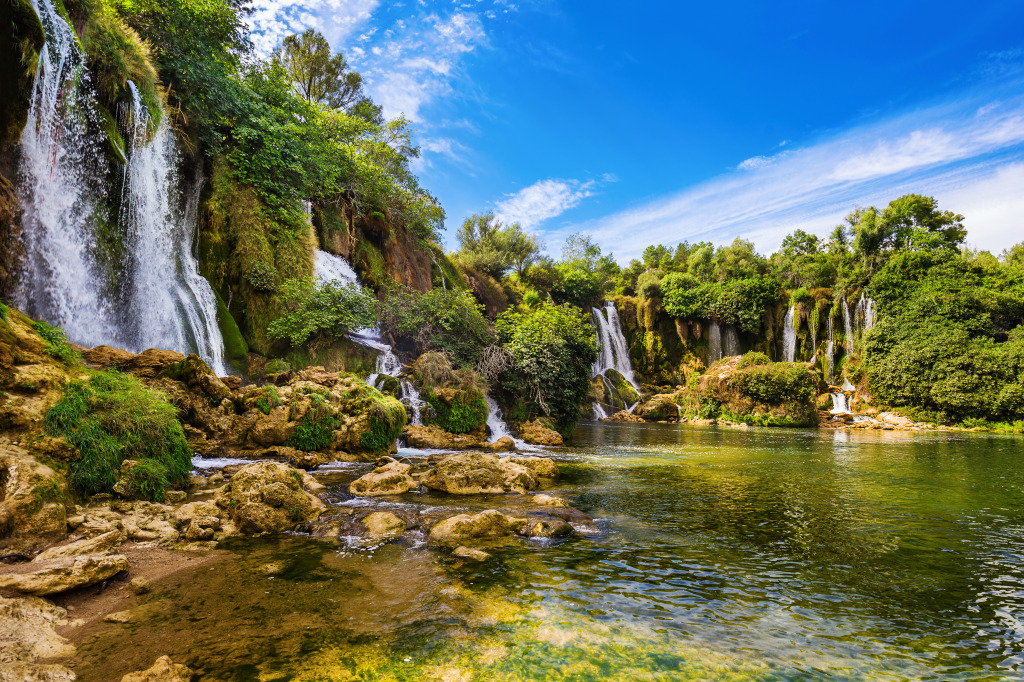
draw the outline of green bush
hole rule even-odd
[[[653,299],[662,297],[661,276],[657,271],[649,270],[639,275],[637,282],[636,289],[637,295],[642,299]]]
[[[249,283],[256,291],[267,292],[273,292],[276,288],[276,278],[277,274],[273,265],[259,261],[252,263],[246,275],[246,279]]]
[[[333,432],[337,426],[337,422],[334,411],[321,394],[317,393],[310,393],[311,404],[300,422],[289,437],[285,440],[284,445],[306,451],[316,451],[326,448],[333,441]]]
[[[675,317],[688,320],[708,318],[713,304],[717,301],[721,293],[721,286],[717,283],[705,283],[700,281],[692,275],[683,273],[671,273],[662,280],[661,287],[665,310],[671,315]]]
[[[743,369],[747,367],[768,365],[772,364],[772,362],[768,355],[760,352],[750,351],[743,356],[737,365],[737,369]]]
[[[45,414],[45,428],[50,435],[63,437],[78,450],[80,457],[70,465],[72,487],[84,495],[111,492],[116,481],[121,463],[126,459],[147,462],[146,467],[160,470],[162,478],[157,477],[150,491],[155,493],[162,486],[183,484],[191,469],[191,452],[173,406],[159,392],[146,388],[134,377],[116,372],[96,372],[87,370],[89,379],[70,383],[61,399]]]
[[[373,326],[376,318],[376,299],[356,284],[340,285],[334,282],[317,283],[312,277],[286,280],[280,289],[285,312],[268,326],[269,337],[276,339],[287,339],[292,346],[300,346],[308,341],[313,348],[342,336],[349,332]]]
[[[762,318],[767,308],[779,301],[781,294],[780,287],[777,281],[771,278],[762,278],[758,277],[734,281],[723,288],[719,297],[711,306],[710,312],[723,323],[733,325],[746,333],[760,333],[762,326]]]
[[[261,391],[262,395],[256,400],[255,407],[268,416],[270,412],[274,407],[280,406],[283,404],[281,400],[276,387],[271,385],[264,387]]]
[[[484,348],[493,343],[494,336],[481,307],[469,291],[454,289],[435,289],[423,294],[405,286],[394,286],[387,290],[382,307],[380,322],[383,330],[396,338],[411,341],[422,352],[436,351],[445,352],[459,365],[472,365],[479,357]]]
[[[804,367],[793,363],[768,363],[748,366],[733,376],[730,384],[744,396],[755,401],[768,404],[803,402],[811,399],[816,393],[816,382],[813,374]]]
[[[437,392],[430,392],[425,395],[425,400],[433,409],[435,417],[429,418],[429,422],[450,433],[462,434],[474,432],[486,423],[488,409],[485,400],[482,396],[473,397],[459,392],[448,402]]]
[[[119,478],[116,486],[120,495],[128,499],[152,500],[158,502],[163,502],[165,497],[165,491],[174,484],[168,477],[167,468],[160,463],[152,460],[140,460]]]
[[[44,350],[47,354],[57,358],[67,365],[76,365],[81,363],[81,355],[71,347],[63,330],[52,326],[41,320],[33,323],[33,328],[46,343]]]

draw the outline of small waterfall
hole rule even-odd
[[[91,221],[103,196],[107,178],[101,162],[103,141],[89,134],[90,123],[97,126],[92,86],[75,34],[50,0],[30,0],[43,26],[46,40],[40,52],[27,121],[20,140],[21,157],[17,182],[24,211],[22,216],[25,256],[13,302],[32,316],[63,327],[72,341],[89,346],[121,342],[108,297],[102,269],[94,258],[95,243]]]
[[[831,308],[827,317],[827,330],[828,334],[824,360],[827,380],[830,385],[834,385],[835,381],[834,343],[834,334]]]
[[[796,354],[796,346],[797,342],[796,331],[794,328],[795,306],[790,306],[785,317],[783,327],[783,345],[785,361],[790,362],[795,362]]]
[[[816,362],[817,346],[817,326],[815,322],[817,318],[813,316],[809,316],[808,324],[811,341],[811,360]]]
[[[358,276],[348,262],[342,257],[317,249],[315,253],[314,271],[317,282],[337,281],[344,285],[354,284],[359,285]]]
[[[830,394],[832,402],[832,409],[829,411],[833,414],[847,414],[851,413],[848,400],[845,394],[841,392],[834,392]]]
[[[741,353],[737,330],[733,325],[725,325],[722,340],[724,348],[723,352],[725,356],[733,356],[740,355]]]
[[[488,442],[493,443],[503,437],[508,437],[513,440],[517,449],[531,449],[530,446],[520,439],[514,437],[503,419],[503,415],[496,401],[489,394],[485,396],[488,409],[487,425],[490,435]]]
[[[422,425],[421,413],[425,403],[421,398],[420,394],[408,379],[400,379],[401,395],[401,402],[410,408],[410,418],[409,423],[413,425]]]
[[[843,391],[856,391],[856,387],[850,382],[848,378],[844,376],[842,386]]]
[[[606,418],[609,416],[606,409],[598,401],[593,404],[594,417],[594,421]]]
[[[863,291],[858,305],[862,327],[865,333],[874,327],[876,314],[875,307],[875,301],[870,298],[866,298]]]
[[[120,219],[126,238],[128,258],[124,268],[125,279],[130,285],[124,307],[125,319],[123,323],[129,349],[139,351],[152,347],[197,352],[219,376],[227,374],[223,353],[223,339],[218,325],[216,296],[208,282],[198,273],[198,264],[193,254],[193,228],[198,218],[198,195],[202,182],[196,184],[183,212],[178,209],[181,182],[177,172],[179,160],[173,133],[166,120],[153,132],[149,114],[134,84],[129,81],[132,102],[122,113],[128,151]]]
[[[708,366],[722,359],[722,349],[721,326],[717,319],[711,319],[709,327]]]
[[[845,342],[844,344],[847,354],[852,354],[854,346],[854,332],[850,310],[844,294],[842,300],[844,323]]]
[[[603,374],[607,369],[615,369],[639,392],[640,388],[635,379],[619,317],[613,301],[606,301],[603,311],[597,309],[593,309],[593,318],[598,332],[599,348],[599,356],[592,369],[592,376]]]

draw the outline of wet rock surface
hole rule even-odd
[[[84,555],[40,561],[22,565],[23,571],[0,574],[0,587],[20,593],[39,596],[51,595],[82,587],[98,584],[128,569],[128,559],[122,555]]]

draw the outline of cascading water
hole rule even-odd
[[[831,414],[847,414],[851,413],[848,400],[845,394],[841,392],[834,392],[830,394],[832,402],[832,408],[830,411]]]
[[[97,127],[94,101],[85,60],[72,29],[56,9],[52,0],[31,0],[47,36],[39,57],[28,118],[20,139],[21,153],[18,182],[24,211],[22,217],[25,257],[14,296],[15,303],[29,314],[65,328],[71,340],[88,346],[121,341],[108,298],[102,270],[93,257],[95,243],[90,222],[103,198],[106,178],[102,164],[101,140],[89,132]]]
[[[721,327],[719,321],[712,318],[709,327],[708,366],[722,359],[722,348]]]
[[[854,331],[852,322],[852,318],[848,304],[844,294],[842,301],[844,324],[845,341],[844,345],[847,353],[850,354],[853,352],[854,344]]]
[[[790,306],[785,317],[783,325],[783,341],[784,357],[787,362],[795,362],[796,356],[796,347],[797,343],[796,332],[794,326],[795,310],[795,306]]]
[[[522,440],[517,438],[512,434],[504,420],[500,408],[497,403],[490,395],[486,395],[486,403],[488,407],[487,427],[488,427],[490,434],[488,442],[492,443],[504,437],[510,437],[514,442],[517,449],[531,449],[529,445]]]
[[[873,328],[875,321],[876,314],[875,309],[875,301],[870,298],[866,298],[862,291],[861,297],[858,303],[858,307],[860,312],[860,320],[864,333]]]
[[[177,170],[179,159],[173,134],[166,120],[153,131],[151,119],[134,84],[128,81],[133,102],[122,112],[128,152],[120,220],[126,239],[128,258],[125,264],[124,280],[129,283],[123,327],[128,348],[138,350],[154,347],[197,352],[219,376],[226,374],[223,352],[223,339],[217,323],[217,302],[212,287],[198,272],[198,264],[192,252],[193,228],[198,217],[198,195],[202,181],[197,183],[183,213],[179,210],[180,182]]]
[[[733,325],[726,325],[722,334],[723,352],[725,356],[733,356],[740,355],[741,353],[737,330]]]
[[[835,382],[834,342],[834,335],[832,315],[832,311],[830,309],[827,319],[827,330],[828,334],[824,360],[828,384],[832,386]]]
[[[635,379],[628,352],[628,347],[622,329],[617,310],[613,301],[606,301],[604,308],[600,310],[595,308],[592,313],[598,333],[599,347],[599,356],[592,369],[593,377],[602,374],[609,369],[614,369],[618,372],[639,392],[639,386]]]
[[[339,282],[343,285],[359,284],[358,276],[347,261],[342,257],[317,249],[314,254],[314,270],[316,279],[320,282],[335,281]]]

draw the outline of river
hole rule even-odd
[[[215,562],[175,574],[138,599],[136,623],[91,625],[81,634],[77,672],[81,681],[116,679],[166,653],[212,680],[467,680],[906,679],[1024,679],[1024,438],[968,433],[699,428],[670,424],[581,424],[574,447],[551,449],[564,474],[554,491],[596,518],[593,531],[573,540],[508,548],[481,565],[413,544],[365,548],[338,546],[295,535],[230,542]],[[408,495],[403,504],[485,508],[487,499]],[[333,477],[338,490],[368,467],[347,467]]]

